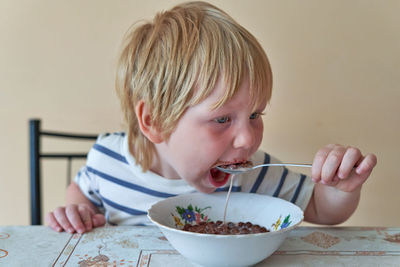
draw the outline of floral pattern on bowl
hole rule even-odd
[[[282,214],[275,223],[271,225],[270,231],[274,230],[275,231],[282,229],[284,229],[288,227],[293,222],[291,221],[290,220],[290,215],[291,214],[287,215],[283,221],[283,222],[281,221],[282,217]]]
[[[207,209],[211,209],[210,205],[204,208],[200,208],[191,204],[189,204],[186,208],[181,206],[176,206],[177,215],[171,214],[173,218],[175,223],[175,228],[182,229],[185,224],[198,224],[201,222],[207,222],[211,221],[208,216],[205,212]],[[277,231],[286,228],[290,226],[292,222],[290,219],[290,213],[282,220],[282,214],[275,223],[273,223],[269,229],[271,231]]]
[[[204,208],[200,208],[191,204],[190,204],[186,207],[176,206],[176,211],[179,215],[177,216],[171,213],[174,219],[176,228],[181,228],[186,224],[198,224],[201,222],[209,222],[210,220],[204,211],[211,208],[212,207],[208,206]]]

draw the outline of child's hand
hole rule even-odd
[[[311,178],[315,182],[335,187],[340,190],[346,192],[352,192],[360,187],[367,179],[378,161],[374,154],[369,154],[365,156],[362,155],[359,149],[352,147],[346,147],[339,145],[330,144],[319,150],[316,154],[313,162]]]
[[[103,226],[105,223],[105,218],[103,214],[97,213],[87,204],[72,204],[65,207],[59,207],[52,212],[48,213],[46,217],[46,223],[54,230],[59,232],[64,231],[71,233],[77,232],[82,233],[89,231],[96,227]]]

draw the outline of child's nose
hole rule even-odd
[[[254,144],[255,140],[255,136],[254,129],[253,129],[248,125],[244,126],[242,126],[237,129],[235,137],[233,141],[233,146],[235,149],[239,149],[239,148],[243,149],[247,149],[251,148]]]

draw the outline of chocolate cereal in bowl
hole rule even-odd
[[[276,251],[291,231],[303,221],[303,211],[295,205],[282,199],[258,194],[244,193],[231,193],[228,204],[224,223],[224,211],[227,192],[220,192],[211,194],[195,193],[168,198],[153,205],[148,211],[148,216],[151,221],[158,226],[173,247],[180,253],[194,263],[204,266],[251,266],[263,260]]]

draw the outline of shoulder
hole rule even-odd
[[[127,135],[123,132],[117,132],[113,133],[104,133],[99,135],[96,141],[90,151],[87,158],[88,162],[97,161],[99,158],[104,159],[103,157],[116,159],[122,161],[126,161],[123,156],[124,142]]]
[[[126,136],[125,132],[115,132],[113,133],[104,133],[100,134],[97,138],[96,143],[97,144],[109,147],[112,147],[121,145]]]

